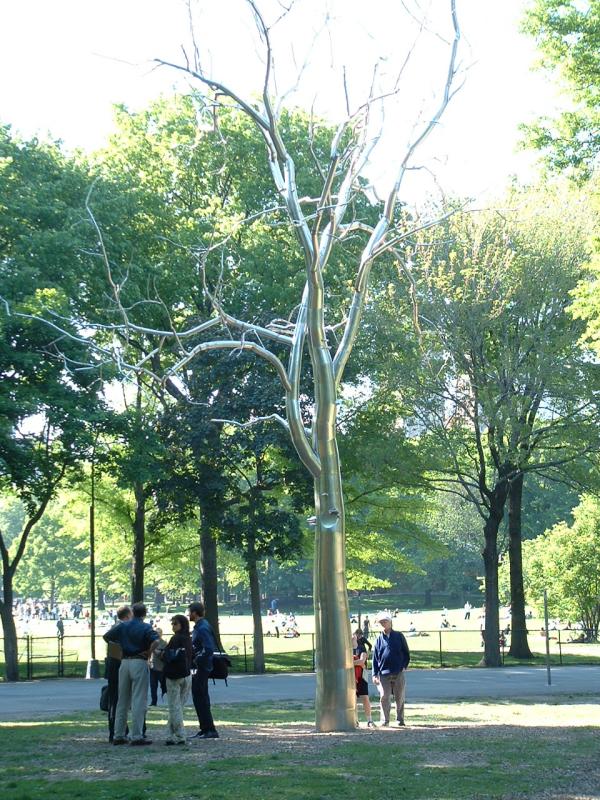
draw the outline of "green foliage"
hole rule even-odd
[[[540,191],[514,192],[502,213],[488,212],[454,216],[419,254],[414,269],[420,325],[416,355],[397,380],[407,406],[414,408],[414,425],[435,434],[436,449],[446,453],[442,475],[455,473],[465,495],[485,508],[490,499],[486,495],[503,469],[559,471],[561,461],[586,450],[594,439],[594,406],[588,403],[595,390],[595,372],[578,340],[582,330],[566,313],[570,292],[585,273],[589,249],[586,243],[592,220],[582,196]]]
[[[424,530],[423,519],[428,510],[427,504],[413,488],[422,467],[416,447],[407,438],[403,428],[397,425],[400,412],[394,397],[375,390],[371,385],[363,384],[352,400],[352,389],[341,414],[340,451],[346,472],[345,491],[347,519],[347,554],[348,588],[358,590],[370,590],[402,585],[408,573],[422,573],[414,559],[415,550],[430,551],[434,546]]]
[[[87,515],[78,515],[76,505],[68,494],[64,494],[53,501],[29,538],[27,556],[23,560],[16,575],[15,590],[21,597],[47,598],[52,602],[60,600],[71,601],[83,596],[89,595],[89,539]],[[21,505],[21,528],[25,518],[24,510]]]
[[[7,656],[7,677],[16,680],[18,673],[16,636],[11,614],[15,575],[24,555],[30,535],[65,478],[77,479],[93,439],[92,426],[107,417],[94,370],[78,369],[89,360],[84,343],[60,335],[38,319],[42,312],[71,318],[64,327],[75,333],[79,327],[82,278],[89,263],[88,249],[90,228],[82,223],[87,174],[84,167],[64,156],[57,145],[17,141],[5,126],[0,133],[0,497],[16,497],[25,507],[19,532],[11,535],[10,549],[0,528],[0,549],[3,591],[0,602]],[[37,551],[45,561],[47,571],[56,573],[55,527],[49,522],[44,532],[38,532]],[[29,577],[38,584],[41,576]]]
[[[563,522],[556,525],[535,539],[524,543],[523,553],[528,599],[540,612],[543,607],[543,591],[547,589],[549,606],[553,615],[574,621],[582,621],[585,628],[591,631],[593,636],[597,638],[600,621],[600,504],[596,498],[584,495],[580,504],[573,512],[574,520],[572,525]]]
[[[574,169],[580,176],[587,177],[593,172],[600,150],[600,0],[535,0],[527,11],[523,27],[535,40],[541,53],[542,67],[557,74],[574,101],[574,109],[563,112],[556,120],[545,119],[526,128],[529,144],[542,151],[548,164],[555,170]]]

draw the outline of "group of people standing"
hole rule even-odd
[[[208,686],[208,679],[213,667],[213,656],[217,648],[214,633],[204,614],[204,605],[200,602],[192,602],[188,608],[188,616],[177,614],[171,618],[172,635],[168,642],[162,639],[160,633],[145,621],[147,610],[143,602],[120,608],[117,612],[117,622],[103,635],[108,647],[107,665],[109,741],[114,745],[129,744],[135,746],[151,745],[152,741],[146,735],[146,717],[148,690],[150,685],[149,658],[153,660],[156,672],[157,661],[161,663],[168,702],[168,717],[166,745],[185,745],[187,741],[183,719],[183,709],[190,691],[199,722],[199,730],[190,738],[197,739],[219,738],[212,716]],[[128,729],[128,717],[131,708],[131,730]],[[195,623],[190,633],[190,621]]]
[[[373,682],[378,690],[380,698],[380,727],[389,727],[392,698],[394,698],[396,707],[396,721],[399,726],[404,727],[405,691],[405,674],[410,662],[410,652],[405,636],[399,631],[394,631],[390,612],[380,612],[375,621],[382,627],[373,648],[360,627],[355,632],[352,639],[357,701],[361,700],[367,721],[367,727],[374,727],[366,670],[368,658],[368,650],[372,650],[372,670]]]
[[[166,745],[185,745],[187,741],[183,718],[183,709],[190,692],[198,718],[199,729],[190,739],[219,739],[212,715],[208,686],[209,676],[213,668],[213,657],[217,647],[213,630],[204,615],[204,603],[194,602],[188,606],[188,616],[177,614],[171,618],[172,634],[168,642],[161,638],[161,633],[144,621],[148,610],[142,602],[120,608],[117,613],[117,622],[103,636],[109,647],[107,660],[109,741],[114,745],[144,746],[153,743],[146,735],[146,716],[150,678],[149,659],[153,662],[153,672],[161,672],[168,700],[168,716]],[[375,618],[381,629],[373,648],[360,627],[354,634],[352,642],[357,699],[362,703],[369,727],[374,727],[367,676],[368,651],[372,650],[372,677],[380,696],[380,726],[389,727],[392,697],[395,701],[397,725],[404,726],[405,688],[405,674],[410,662],[410,653],[404,634],[392,629],[392,618],[388,612],[382,612]],[[153,700],[156,694],[159,679],[155,679]],[[190,621],[195,625],[190,632]],[[132,725],[128,729],[128,717]]]

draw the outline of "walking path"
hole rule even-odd
[[[460,669],[410,670],[407,675],[407,702],[420,702],[483,698],[508,700],[531,697],[549,699],[556,696],[584,694],[600,696],[600,666],[553,667],[551,675],[552,685],[548,687],[546,669],[534,667],[491,669]],[[102,680],[62,679],[0,684],[0,720],[22,720],[97,709]],[[215,705],[244,702],[257,702],[313,699],[315,690],[315,674],[254,675],[238,674],[230,676],[227,687],[222,681],[210,686],[211,699]]]

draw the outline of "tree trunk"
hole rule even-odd
[[[502,666],[499,639],[500,630],[499,623],[498,574],[498,557],[497,540],[499,527],[503,517],[503,504],[499,505],[496,498],[484,527],[484,534],[485,546],[482,554],[484,562],[485,580],[485,600],[484,633],[483,637],[484,645],[484,653],[479,665],[487,667],[497,667]]]
[[[523,476],[521,472],[511,483],[508,497],[509,509],[508,523],[509,537],[510,585],[511,601],[511,634],[509,656],[520,659],[533,659],[528,643],[525,610],[525,597],[523,579],[522,554],[521,518],[522,506]]]
[[[106,606],[105,605],[106,600],[105,597],[105,592],[101,587],[97,587],[97,607],[98,611],[105,611]]]
[[[132,576],[132,584],[131,593],[132,603],[143,602],[144,596],[145,541],[145,494],[142,482],[134,482],[134,494],[136,502],[135,515],[133,525],[134,542],[133,547]]]
[[[253,544],[249,542],[249,552],[247,560],[247,565],[250,588],[250,596],[253,624],[254,672],[261,674],[265,672],[265,660],[260,595],[260,587],[259,578]]]
[[[336,441],[331,439],[328,443],[328,453],[321,452],[322,475],[320,479],[315,481],[315,506],[317,522],[314,570],[314,593],[317,683],[316,692],[316,727],[320,732],[353,730],[355,726],[355,691],[349,611],[345,572],[345,547],[344,510],[339,462]]]
[[[220,638],[218,606],[217,544],[213,531],[210,516],[202,506],[200,512],[200,566],[202,593],[203,602],[205,607],[205,616],[213,629],[218,647],[223,650]]]
[[[0,603],[0,617],[2,622],[5,666],[5,677],[6,681],[19,681],[18,656],[18,647],[16,627],[12,611],[13,601],[13,585],[12,574],[6,570],[3,573],[3,599]]]

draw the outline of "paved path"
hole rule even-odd
[[[552,669],[552,686],[547,686],[546,668],[462,669],[410,670],[407,676],[407,702],[479,698],[495,698],[505,700],[529,697],[550,698],[557,695],[582,694],[596,695],[600,700],[600,666],[557,667]],[[100,690],[103,680],[61,679],[14,683],[0,683],[0,720],[21,720],[70,712],[97,709]],[[228,687],[221,682],[209,687],[214,704],[225,703],[297,700],[313,699],[315,689],[315,674],[244,675],[230,675]]]

